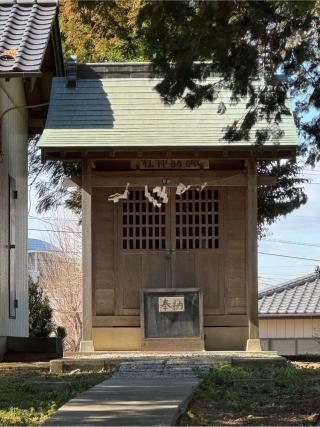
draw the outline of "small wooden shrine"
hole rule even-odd
[[[285,116],[281,125],[284,136],[278,141],[270,141],[258,149],[252,142],[228,143],[223,139],[225,128],[245,112],[245,102],[229,106],[229,93],[222,93],[217,103],[206,103],[192,112],[179,103],[169,107],[163,104],[153,89],[158,80],[152,78],[151,64],[107,64],[78,65],[77,74],[54,80],[47,123],[39,144],[45,160],[82,161],[83,247],[83,332],[82,351],[123,350],[194,350],[204,348],[208,350],[260,350],[257,304],[257,185],[272,185],[272,179],[256,174],[256,162],[294,157],[298,140],[292,116]],[[218,114],[217,105],[222,99],[228,107],[224,115]],[[146,310],[145,295],[153,291],[162,293],[154,296]],[[190,300],[191,292],[200,292],[200,299]],[[182,327],[183,322],[191,322],[188,327]]]

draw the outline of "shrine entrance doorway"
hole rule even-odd
[[[117,212],[118,225],[116,250],[118,254],[117,281],[117,298],[116,315],[135,316],[139,314],[140,288],[201,288],[204,296],[204,315],[223,313],[223,306],[224,296],[222,250],[223,242],[222,234],[221,207],[222,190],[206,187],[201,191],[193,187],[180,195],[176,194],[175,188],[168,189],[168,203],[163,203],[160,207],[156,207],[146,199],[144,189],[131,189],[128,200],[124,200],[118,205]]]

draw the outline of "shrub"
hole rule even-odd
[[[50,306],[49,299],[43,294],[43,290],[40,288],[39,284],[30,279],[28,284],[29,288],[29,333],[30,337],[48,337],[50,333],[54,331],[54,326],[52,320],[52,309]]]
[[[67,335],[66,329],[62,326],[58,326],[56,329],[56,337],[62,339],[64,339]]]

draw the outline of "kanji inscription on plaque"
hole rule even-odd
[[[202,169],[209,169],[209,159],[143,159],[139,160],[131,160],[131,169],[152,170],[165,170]]]
[[[184,296],[163,296],[165,297],[160,297],[158,298],[159,306],[159,312],[184,312],[185,310]]]

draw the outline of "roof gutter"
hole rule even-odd
[[[52,43],[53,51],[55,66],[55,72],[56,76],[61,77],[63,77],[65,73],[64,60],[62,52],[62,46],[60,32],[58,16],[57,12],[55,18],[53,25],[51,33],[51,39]]]

